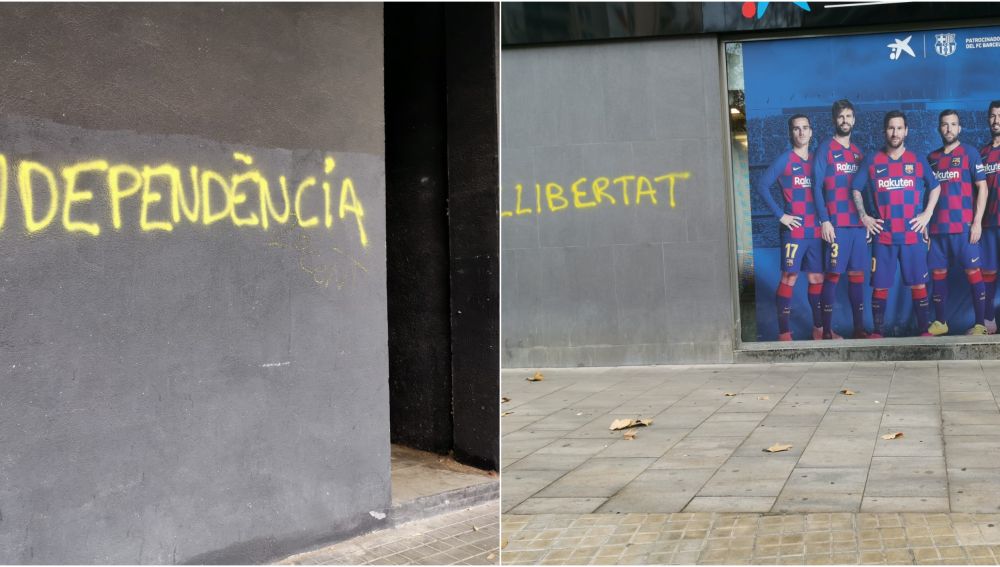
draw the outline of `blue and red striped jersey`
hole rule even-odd
[[[756,189],[776,217],[780,219],[783,214],[788,214],[802,218],[801,226],[790,230],[792,238],[820,238],[820,230],[812,188],[812,172],[813,154],[809,154],[807,159],[802,158],[792,150],[788,150],[780,156],[759,178]],[[784,207],[779,207],[771,195],[770,189],[776,182],[780,185],[785,202]]]
[[[1000,147],[995,147],[990,143],[984,146],[980,151],[981,161],[983,165],[988,189],[988,199],[983,221],[983,226],[1000,226],[1000,195],[998,195],[1000,188]]]
[[[851,184],[864,159],[862,152],[853,142],[848,148],[831,138],[819,146],[815,154],[813,173],[814,195],[820,222],[830,221],[836,227],[858,227],[862,226],[857,210],[851,195]]]
[[[933,234],[949,234],[962,233],[974,220],[974,182],[985,180],[985,175],[979,154],[973,147],[960,142],[950,153],[946,153],[942,147],[928,154],[927,160],[941,186],[941,194],[928,230]]]
[[[879,216],[885,221],[877,240],[883,244],[917,244],[920,240],[920,235],[909,228],[909,222],[923,211],[923,199],[925,192],[935,189],[938,184],[931,171],[912,151],[906,150],[898,159],[893,160],[883,149],[868,157],[853,181],[853,189],[863,190],[867,187],[872,191]]]

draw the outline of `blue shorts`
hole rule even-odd
[[[869,269],[871,253],[867,240],[867,230],[862,227],[841,227],[836,229],[836,238],[833,244],[824,242],[824,256],[826,272],[842,274],[845,270],[852,271],[863,271]]]
[[[979,243],[975,244],[970,243],[970,233],[968,228],[961,233],[930,235],[930,247],[927,260],[928,267],[932,270],[946,270],[952,261],[958,262],[964,270],[973,269],[982,267],[982,251]]]
[[[787,273],[797,273],[801,271],[809,273],[823,273],[822,240],[817,238],[799,239],[792,238],[786,233],[781,234],[781,271]]]
[[[924,243],[888,245],[876,242],[873,247],[871,287],[878,289],[887,289],[892,287],[895,279],[897,260],[901,266],[902,280],[905,286],[913,286],[927,283],[929,272],[927,262],[927,247]]]
[[[997,271],[1000,266],[1000,258],[997,257],[1000,255],[1000,227],[992,226],[994,227],[984,227],[980,244],[982,255],[982,270],[991,272]]]

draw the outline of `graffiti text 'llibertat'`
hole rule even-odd
[[[0,232],[5,228],[9,198],[19,197],[24,217],[24,228],[30,235],[60,225],[67,232],[81,232],[96,237],[109,229],[119,231],[128,224],[136,225],[144,232],[170,232],[183,223],[204,226],[224,223],[266,231],[272,225],[297,224],[300,228],[334,230],[335,225],[356,233],[360,243],[367,247],[368,239],[364,226],[364,209],[350,177],[337,178],[333,176],[336,164],[332,157],[326,156],[322,173],[292,181],[283,174],[271,179],[255,167],[253,156],[238,152],[233,154],[236,172],[225,175],[215,170],[194,165],[183,167],[169,163],[145,164],[110,163],[104,159],[91,159],[56,168],[37,161],[22,159],[13,168],[5,155],[0,154]],[[107,208],[84,218],[80,208],[95,199],[95,191],[106,191]],[[138,213],[127,217],[122,209],[126,204]]]
[[[664,189],[667,194],[666,204],[671,208],[677,208],[676,190],[678,181],[690,179],[691,173],[687,171],[668,173],[653,177],[638,175],[623,175],[616,177],[579,178],[568,185],[568,190],[558,182],[534,183],[534,189],[526,190],[524,185],[519,183],[514,185],[514,210],[501,210],[501,217],[509,217],[525,215],[540,215],[547,212],[554,213],[568,209],[586,209],[613,206],[660,206],[659,191]]]

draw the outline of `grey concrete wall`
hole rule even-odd
[[[9,167],[0,167],[0,526],[0,563],[258,563],[378,526],[390,505],[386,327],[382,50],[382,17],[380,5],[90,5],[5,5],[0,8],[0,149]],[[218,175],[192,218],[172,206],[180,190],[191,205],[199,186],[189,176],[191,165]],[[117,166],[130,189],[135,171],[143,181],[120,201],[120,225],[116,228],[109,168]],[[236,179],[252,169],[266,179],[278,213],[261,208],[261,186]],[[347,178],[363,208],[364,243],[356,212],[340,213]],[[280,177],[289,187],[291,214],[284,218]],[[27,175],[31,161],[53,172],[51,188],[44,174]],[[91,162],[71,190],[71,165]],[[234,207],[216,220],[205,218],[206,195],[213,211]],[[149,173],[154,168],[179,174],[176,182]],[[301,182],[316,178],[295,208]],[[315,216],[315,227],[299,224]]]
[[[502,363],[507,367],[605,365],[732,361],[734,328],[726,193],[717,40],[713,37],[508,49],[502,51],[501,318]],[[547,199],[549,182],[561,186],[566,202]],[[596,197],[592,184],[596,178],[607,177],[610,187]],[[669,198],[670,173],[674,183],[674,207]],[[585,177],[575,196],[571,185]],[[621,176],[636,176],[635,180],[613,181]]]

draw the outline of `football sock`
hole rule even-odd
[[[778,325],[779,333],[784,333],[789,332],[789,322],[791,298],[793,288],[783,283],[779,283],[777,290],[776,299]]]
[[[816,284],[810,283],[808,286],[808,298],[812,311],[814,327],[823,327],[823,322],[822,299],[823,284],[821,283]]]
[[[967,273],[967,277],[970,284],[976,324],[983,325],[985,316],[986,292],[981,270],[978,269],[971,273]]]
[[[887,303],[888,289],[874,289],[872,296],[873,329],[876,334],[883,335],[883,325]]]
[[[917,323],[919,333],[926,333],[929,326],[929,311],[930,311],[926,288],[911,288],[911,295],[914,307],[916,313]]]
[[[948,295],[947,272],[942,273],[936,272],[932,272],[933,286],[933,298],[935,315],[935,319],[943,323],[946,322],[945,307]]]
[[[994,302],[996,289],[997,273],[993,272],[994,273],[983,273],[983,278],[985,286],[985,312],[984,317],[988,318],[992,320],[995,319],[994,306]]]
[[[836,290],[840,275],[835,272],[826,274],[822,289],[822,316],[824,336],[830,336],[832,329],[832,316],[834,307]]]
[[[864,274],[859,274],[855,275],[849,274],[848,294],[853,313],[854,327],[854,331],[864,330],[864,315],[863,290]]]

